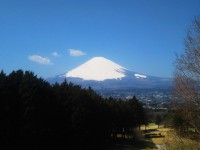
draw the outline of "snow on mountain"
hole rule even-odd
[[[135,74],[135,77],[138,78],[147,78],[147,76],[139,74]]]
[[[77,85],[81,85],[83,87],[92,87],[94,90],[99,91],[130,91],[128,92],[133,91],[136,89],[164,89],[171,88],[172,86],[172,79],[168,78],[163,78],[152,76],[147,76],[127,69],[115,63],[114,62],[103,57],[95,57],[76,68],[64,74],[60,75],[57,76],[53,78],[49,78],[48,80],[51,84],[56,82],[61,83],[65,80],[66,80],[73,83]]]
[[[109,79],[120,79],[126,76],[125,73],[127,69],[103,57],[95,57],[85,63],[74,69],[65,74],[65,77],[68,77],[81,78],[84,80],[88,80],[103,81]],[[139,75],[135,76],[138,77],[143,77],[145,76]]]

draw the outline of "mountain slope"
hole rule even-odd
[[[88,80],[103,81],[109,79],[120,79],[124,77],[125,77],[125,73],[126,69],[119,65],[103,57],[95,57],[80,66],[68,72],[65,77],[70,77],[81,78],[84,80]]]
[[[90,60],[76,68],[64,74],[58,76],[54,78],[48,79],[51,83],[58,82],[60,83],[66,79],[69,82],[80,85],[84,87],[86,87],[90,86],[95,90],[124,90],[145,89],[167,89],[171,88],[172,84],[172,79],[168,78],[163,78],[145,75],[132,71],[129,70],[103,57],[95,57]]]

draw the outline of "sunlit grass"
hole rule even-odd
[[[127,134],[125,137],[125,139],[134,138],[134,136],[140,136],[136,138],[141,140],[139,142],[134,146],[129,146],[121,147],[121,150],[158,150],[158,149],[154,147],[157,145],[163,145],[164,147],[165,148],[161,150],[200,150],[200,143],[196,142],[198,141],[191,140],[187,138],[181,137],[179,134],[178,136],[175,130],[170,128],[166,128],[162,125],[160,125],[159,129],[158,127],[155,123],[152,123],[145,127],[143,124],[140,129],[141,130],[136,129],[136,135],[133,136],[133,135],[128,136]],[[122,135],[120,134],[117,135],[118,138],[122,138]],[[142,143],[143,147],[138,149],[133,147],[140,147]],[[145,135],[151,135],[147,138],[145,138]],[[120,147],[119,149],[116,150],[120,150]]]
[[[194,140],[189,139],[176,134],[177,133],[172,131],[170,132],[169,132],[167,137],[165,139],[165,144],[167,148],[167,150],[199,150],[200,148],[200,143]]]
[[[149,124],[149,125],[146,129],[151,131],[153,131],[149,133],[152,134],[159,134],[163,135],[163,137],[149,138],[155,145],[165,145],[166,149],[167,150],[200,150],[200,143],[196,141],[188,139],[189,138],[182,137],[179,135],[177,135],[176,131],[170,128],[165,128],[162,126],[161,125],[159,129],[158,126],[152,123],[153,124]],[[146,127],[142,126],[141,130],[145,130],[145,128]],[[147,150],[149,149],[144,149]]]

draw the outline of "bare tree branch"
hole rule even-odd
[[[174,83],[176,96],[177,95],[181,100],[181,104],[184,104],[184,110],[185,118],[189,124],[193,126],[196,130],[200,132],[200,17],[196,17],[194,21],[192,23],[185,39],[185,50],[183,55],[177,56],[175,63]]]

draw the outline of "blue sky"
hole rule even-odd
[[[173,63],[175,59],[175,53],[181,54],[184,50],[184,39],[190,24],[194,17],[200,14],[200,0],[0,0],[0,69],[7,73],[17,69],[30,70],[39,76],[44,78],[51,77],[64,73],[78,66],[88,60],[96,56],[103,56],[131,70],[145,74],[163,77],[173,77]]]

